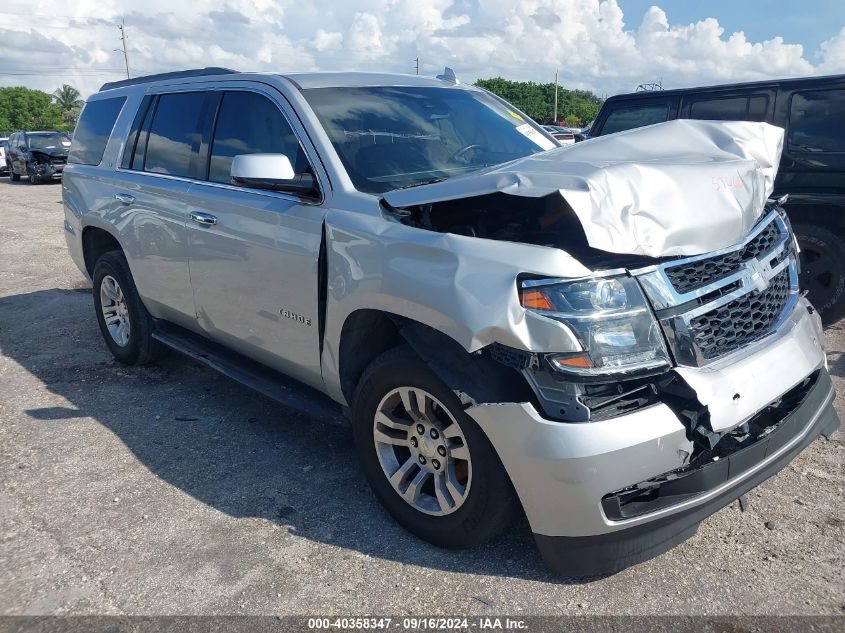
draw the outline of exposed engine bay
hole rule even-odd
[[[428,230],[480,238],[529,244],[563,249],[590,268],[616,268],[645,266],[667,259],[607,252],[590,246],[581,221],[564,198],[557,193],[539,197],[526,197],[497,192],[479,196],[418,205],[402,209],[388,208],[388,212],[407,225]]]

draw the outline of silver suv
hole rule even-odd
[[[124,364],[148,364],[172,347],[296,409],[350,420],[362,467],[380,503],[409,531],[442,547],[467,547],[491,538],[524,512],[547,563],[561,575],[580,576],[611,573],[665,551],[695,533],[699,522],[778,471],[820,434],[829,436],[838,426],[818,315],[798,291],[796,249],[788,219],[770,195],[784,134],[768,124],[673,121],[563,147],[518,109],[483,90],[459,84],[451,71],[437,78],[357,73],[251,74],[207,68],[109,83],[89,99],[78,124],[63,181],[66,238],[72,259],[92,281],[96,316],[110,352]]]

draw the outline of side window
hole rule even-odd
[[[144,171],[179,176],[191,176],[191,159],[193,148],[199,144],[201,135],[200,122],[207,92],[187,92],[161,95],[154,113],[146,146],[146,154],[143,164]],[[133,161],[133,166],[138,169],[138,165]],[[143,137],[137,143],[143,142]]]
[[[689,118],[707,120],[763,121],[766,114],[768,99],[764,94],[759,96],[747,97],[743,96],[739,97],[715,98],[703,99],[692,102],[689,109]]]
[[[83,110],[73,136],[72,147],[68,157],[68,162],[73,163],[91,165],[98,165],[102,160],[107,143],[117,118],[126,100],[126,97],[120,97],[91,102],[86,105]]]
[[[601,131],[602,135],[623,131],[666,121],[669,114],[669,104],[645,104],[622,107],[611,112],[607,118]]]
[[[295,135],[281,111],[271,100],[257,93],[238,91],[224,93],[220,106],[211,147],[208,179],[213,182],[230,184],[230,169],[234,155],[270,153],[285,154],[290,160],[297,174],[307,170],[308,166],[307,161]]]
[[[710,99],[698,101],[691,104],[689,114],[690,118],[708,120],[745,120],[748,107],[748,97],[731,97],[733,98],[714,99]]]
[[[790,106],[790,117],[788,139],[788,147],[790,151],[805,152],[845,152],[845,100],[845,90],[830,90],[795,93],[792,98]]]

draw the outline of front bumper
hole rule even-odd
[[[731,356],[730,362],[686,378],[702,402],[720,417],[711,423],[723,433],[738,426],[814,374],[815,383],[768,437],[734,454],[721,465],[718,473],[692,478],[686,494],[629,517],[608,512],[602,502],[609,494],[687,466],[694,448],[684,424],[668,406],[662,403],[605,421],[582,423],[563,423],[544,419],[530,403],[484,404],[466,409],[490,438],[514,484],[545,560],[560,574],[582,576],[612,573],[661,553],[694,534],[699,522],[781,469],[820,433],[831,434],[839,424],[833,406],[832,384],[825,365],[820,321],[802,299],[780,329],[752,349]],[[736,390],[724,389],[731,380],[744,386],[740,398],[734,398]],[[726,402],[737,403],[732,410]]]
[[[61,179],[65,167],[64,163],[43,163],[36,163],[31,166],[31,172],[41,179],[52,179],[56,180]]]

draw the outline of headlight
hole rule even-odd
[[[658,324],[647,304],[641,289],[635,279],[625,276],[563,282],[559,280],[525,280],[521,282],[520,301],[524,307],[565,323],[580,339],[585,352],[572,354],[552,354],[546,357],[555,369],[583,375],[594,375],[651,370],[669,365],[669,359]]]

